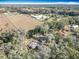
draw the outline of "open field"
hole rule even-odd
[[[14,28],[15,29],[20,29],[18,28],[22,29],[26,29],[27,30],[32,29],[36,26],[40,24],[40,22],[34,19],[29,15],[25,15],[21,14],[14,15],[10,14],[11,15],[5,14],[1,14],[0,17],[0,28],[2,29],[6,28],[4,29],[10,29]]]

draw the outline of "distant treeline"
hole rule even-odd
[[[54,14],[65,15],[74,16],[78,16],[79,14],[79,12],[72,11],[68,12],[62,11],[61,10],[59,11],[47,10],[38,10],[30,11],[24,10],[26,11],[20,10],[19,10],[16,12],[23,14],[49,14],[53,13]]]

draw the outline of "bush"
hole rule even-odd
[[[33,30],[29,30],[27,33],[27,37],[34,37],[32,36],[39,33],[43,35],[48,32],[49,28],[49,26],[45,24],[44,25],[38,26],[34,29]]]
[[[5,43],[9,42],[13,39],[14,35],[14,33],[10,32],[5,32],[1,34],[0,39],[1,40]]]

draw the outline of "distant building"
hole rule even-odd
[[[69,26],[71,30],[73,30],[79,27],[78,25],[67,25]]]
[[[40,19],[41,20],[42,19],[46,19],[50,17],[43,15],[30,15],[34,18],[35,18],[39,20]]]
[[[75,29],[79,27],[78,25],[73,25],[71,26]]]

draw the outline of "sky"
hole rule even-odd
[[[60,3],[58,2],[69,4],[67,3],[71,3],[74,4],[79,3],[79,0],[0,0],[0,3]]]
[[[0,2],[79,2],[79,0],[0,0]]]

